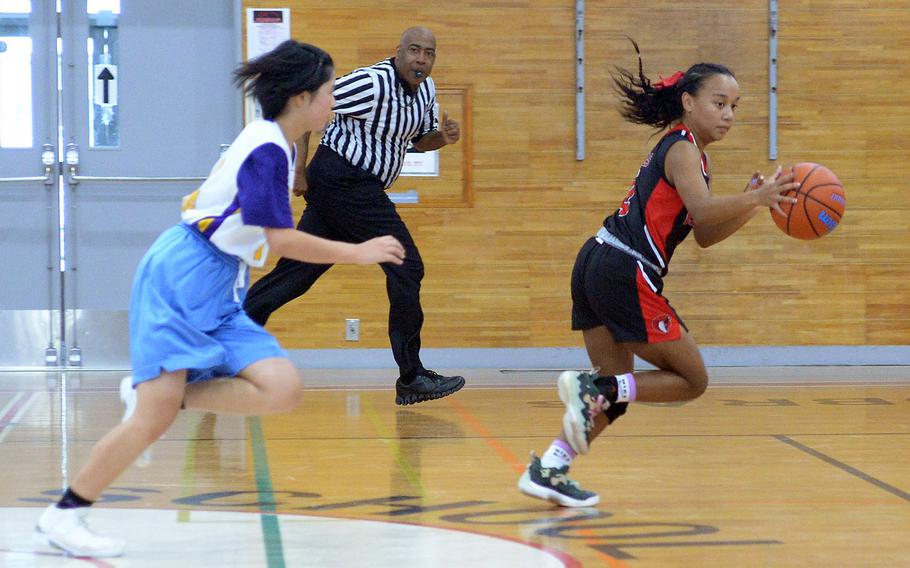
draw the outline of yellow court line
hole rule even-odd
[[[410,485],[420,497],[424,497],[426,493],[421,481],[420,475],[415,469],[401,450],[401,447],[397,440],[397,436],[395,436],[386,428],[368,397],[361,397],[363,411],[375,431],[386,444],[389,448],[399,469],[405,477]]]
[[[195,422],[194,427],[189,430],[196,431],[197,435],[187,441],[183,470],[181,478],[181,497],[187,497],[191,495],[193,491],[193,484],[195,476],[196,456],[196,446],[198,442],[198,429],[201,419],[198,415],[193,418]],[[189,522],[191,511],[187,509],[182,509],[178,511],[177,522],[182,523]]]

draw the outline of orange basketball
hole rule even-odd
[[[840,222],[844,213],[846,203],[843,185],[834,173],[826,167],[815,163],[798,163],[792,167],[795,182],[800,183],[800,188],[781,193],[789,197],[796,197],[797,203],[780,203],[781,208],[786,215],[782,216],[772,209],[771,216],[779,228],[787,234],[798,239],[810,240],[819,238],[834,230]]]

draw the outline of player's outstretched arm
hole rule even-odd
[[[405,257],[404,248],[398,240],[390,236],[378,237],[358,244],[329,240],[289,228],[268,228],[264,229],[271,252],[280,256],[314,264],[368,264],[389,262],[402,265]]]

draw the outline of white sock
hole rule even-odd
[[[637,386],[632,373],[627,373],[620,375],[615,375],[617,383],[617,402],[631,402],[637,399]]]
[[[541,466],[548,468],[559,468],[570,465],[576,453],[569,444],[559,439],[555,439],[551,444],[544,454],[541,459]]]

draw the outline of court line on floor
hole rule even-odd
[[[701,439],[724,438],[735,439],[766,438],[774,434],[767,433],[719,434],[646,434],[625,433],[619,434],[610,434],[609,439]],[[910,436],[910,432],[904,431],[895,431],[891,432],[791,432],[788,436],[839,437],[888,436]],[[356,436],[278,436],[271,439],[275,441],[292,442],[327,441],[360,441],[376,439],[372,437]],[[499,440],[552,440],[554,436],[545,434],[511,434],[495,437]],[[478,432],[477,435],[463,435],[458,439],[469,440],[487,439],[489,434],[485,435]],[[425,436],[409,436],[415,440],[434,440],[440,437],[432,435]],[[185,442],[189,440],[182,438],[169,438],[167,442]],[[223,440],[233,440],[233,438],[223,438]],[[516,456],[516,463],[521,463]],[[521,471],[525,471],[523,465]]]
[[[62,562],[84,562],[100,568],[115,568],[114,565],[103,560],[89,557],[77,557],[71,556],[64,552],[60,551],[37,551],[32,549],[0,548],[0,553],[5,553],[27,555],[36,557],[53,558],[55,557],[60,558]]]
[[[525,471],[526,465],[512,452],[503,445],[496,436],[486,429],[477,417],[456,400],[451,398],[446,398],[446,400],[472,429],[479,434],[485,441],[515,472],[520,474]]]
[[[260,417],[247,417],[247,424],[250,434],[250,442],[252,450],[258,495],[262,531],[268,568],[285,568],[285,562],[279,522],[274,501],[274,495]]]
[[[790,389],[849,388],[907,388],[908,380],[890,379],[875,381],[856,380],[849,383],[841,382],[816,381],[810,382],[803,381],[793,382],[788,381],[774,382],[761,381],[747,382],[731,379],[712,379],[709,387],[711,391],[719,389],[737,390],[766,388],[771,389]],[[549,383],[527,382],[501,382],[497,381],[484,383],[474,382],[463,390],[492,390],[539,389],[550,390],[553,386]],[[315,384],[311,381],[306,384],[307,391],[391,391],[387,385],[359,384],[355,382],[324,384]]]
[[[0,424],[5,423],[8,415],[11,416],[15,406],[18,409],[18,405],[22,398],[24,397],[25,393],[20,391],[15,391],[13,395],[0,411]]]
[[[505,447],[481,422],[478,418],[459,402],[449,396],[445,401],[454,408],[466,423],[483,437],[487,444],[509,465],[518,473],[524,473],[526,465],[519,460],[517,456]],[[629,568],[625,562],[610,555],[597,548],[592,548],[598,557],[602,559],[609,568]],[[585,544],[597,544],[603,541],[589,529],[580,529],[579,534],[586,537]]]
[[[22,418],[36,400],[38,396],[38,392],[33,392],[26,396],[25,392],[18,392],[0,411],[0,443],[2,443],[15,426],[18,425]]]
[[[417,492],[419,497],[424,497],[426,493],[421,481],[421,477],[401,450],[401,446],[397,441],[397,437],[393,435],[385,426],[379,416],[373,404],[369,401],[368,397],[362,397],[361,400],[364,413],[374,430],[380,438],[387,445],[393,456],[398,468],[406,478],[410,486]]]
[[[801,443],[785,435],[774,435],[774,438],[803,452],[819,459],[849,474],[888,492],[906,501],[910,501],[910,493],[902,490],[867,474],[860,470]]]
[[[185,498],[192,495],[195,476],[196,462],[196,448],[198,440],[198,430],[201,419],[198,415],[192,418],[195,422],[193,430],[197,431],[197,436],[186,439],[186,447],[181,482],[181,498]],[[187,509],[182,509],[178,512],[177,523],[189,522],[191,511]]]

